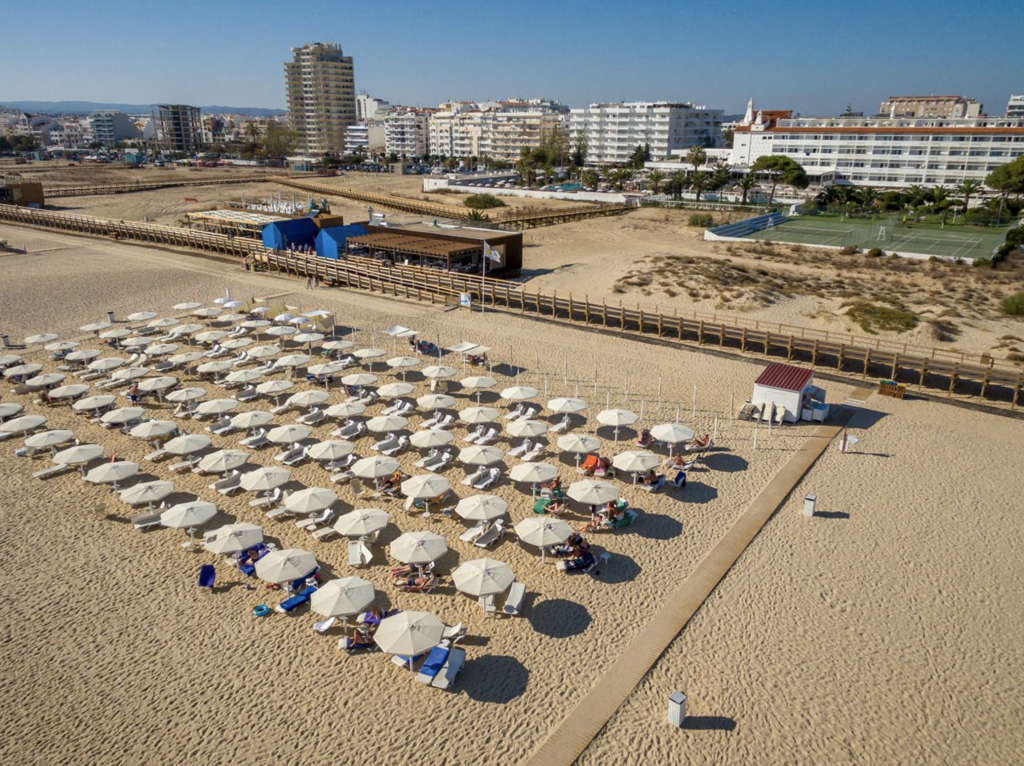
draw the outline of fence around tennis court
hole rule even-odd
[[[814,366],[868,377],[883,377],[933,391],[1004,402],[1017,409],[1024,380],[1024,367],[956,351],[736,317],[722,317],[705,311],[667,314],[589,300],[587,296],[527,289],[522,284],[413,266],[388,265],[376,260],[354,257],[338,260],[275,252],[252,240],[161,225],[109,220],[0,204],[0,221],[137,242],[178,247],[239,258],[262,268],[296,276],[315,276],[330,284],[446,306],[457,305],[464,294],[470,295],[475,306],[569,324],[579,328],[615,332],[668,343],[677,342],[809,363]]]

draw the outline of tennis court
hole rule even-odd
[[[772,227],[749,234],[748,238],[786,243],[842,247],[851,246],[866,250],[878,248],[889,253],[917,254],[953,258],[972,259],[990,257],[995,248],[1005,239],[1007,228],[1000,228],[963,230],[901,225],[897,216],[868,220],[836,220],[807,216],[789,219]]]

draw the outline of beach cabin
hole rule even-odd
[[[264,246],[281,250],[298,249],[303,247],[314,248],[316,237],[320,230],[315,221],[307,217],[275,221],[268,224],[262,229],[262,239]]]
[[[757,407],[762,408],[762,417],[770,416],[774,405],[775,419],[782,413],[782,420],[793,423],[801,419],[822,421],[827,417],[828,409],[824,402],[825,392],[813,384],[814,370],[780,363],[772,363],[767,366],[755,381],[751,401]]]
[[[367,233],[366,228],[360,224],[351,224],[347,226],[334,226],[326,228],[322,228],[316,236],[315,244],[317,255],[323,257],[336,260],[346,252],[346,242],[349,237],[361,236]]]

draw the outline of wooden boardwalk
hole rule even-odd
[[[274,175],[255,175],[251,177],[239,178],[201,179],[184,181],[147,182],[70,187],[54,187],[44,186],[44,193],[46,197],[51,198],[121,194],[168,188],[183,187],[194,187],[216,185],[227,185],[272,182],[278,182],[281,177]]]
[[[571,766],[611,718],[678,635],[809,469],[842,430],[855,409],[844,407],[834,416],[832,423],[816,427],[804,442],[674,593],[668,596],[665,604],[623,653],[526,760],[523,766]],[[872,393],[869,389],[857,388],[849,399],[863,401]],[[663,716],[666,712],[659,708],[654,714]],[[615,566],[613,558],[607,566]]]

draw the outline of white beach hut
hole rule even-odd
[[[814,370],[780,363],[774,363],[767,366],[755,381],[751,400],[754,405],[762,409],[762,418],[771,417],[774,404],[774,415],[777,420],[781,411],[785,422],[795,422],[801,419],[812,420],[824,420],[827,415],[827,408],[817,402],[823,401],[825,392],[813,384]]]

